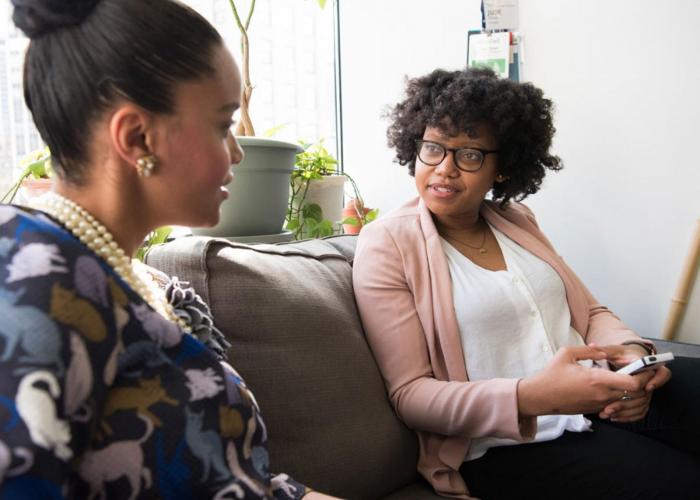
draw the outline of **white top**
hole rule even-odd
[[[551,266],[528,251],[491,226],[502,251],[507,271],[490,271],[479,266],[463,255],[446,240],[441,241],[448,261],[453,287],[453,297],[468,377],[471,381],[495,378],[520,378],[529,376],[543,369],[560,347],[584,345],[583,338],[570,326],[571,318],[563,282]],[[590,429],[591,422],[582,415],[551,415],[537,417],[537,434],[532,442],[551,441],[562,435],[565,430],[578,432]],[[474,438],[465,460],[471,460],[482,457],[490,447],[523,444],[516,440],[494,437]]]

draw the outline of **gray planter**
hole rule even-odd
[[[290,176],[294,166],[296,154],[303,150],[299,145],[284,141],[255,137],[236,137],[245,154],[244,160],[239,164],[232,167],[234,179],[228,186],[231,196],[222,204],[219,224],[212,228],[193,228],[193,234],[222,237],[264,235],[274,235],[282,232],[289,199]]]

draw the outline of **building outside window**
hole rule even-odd
[[[325,9],[321,9],[316,0],[257,0],[249,31],[250,44],[251,80],[254,86],[250,112],[258,137],[275,130],[274,138],[292,141],[316,142],[321,139],[331,152],[336,152],[336,125],[334,65],[334,22],[332,1],[328,1]],[[0,192],[6,191],[18,173],[17,165],[22,157],[43,144],[24,103],[22,91],[22,66],[28,40],[11,22],[12,9],[11,2],[0,2]],[[240,66],[240,37],[228,0],[183,0],[217,27]],[[247,16],[249,1],[239,1],[242,17]]]

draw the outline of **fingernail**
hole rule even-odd
[[[650,391],[652,391],[656,389],[655,385],[651,384],[649,385],[647,390]]]

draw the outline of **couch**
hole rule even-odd
[[[277,245],[246,245],[225,240],[192,236],[178,239],[152,249],[147,256],[148,264],[190,283],[210,305],[216,323],[232,344],[229,356],[231,363],[242,375],[256,396],[268,428],[271,462],[274,472],[286,472],[296,479],[320,491],[349,499],[438,499],[429,484],[416,473],[418,445],[415,434],[397,418],[388,400],[382,378],[366,342],[354,300],[352,288],[352,265],[356,236],[342,236]],[[658,342],[660,350],[671,350],[678,354],[700,357],[700,345]]]

